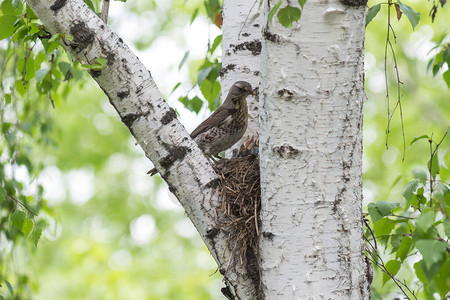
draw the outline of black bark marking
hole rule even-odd
[[[220,231],[220,229],[216,227],[212,228],[211,228],[206,231],[206,237],[211,240],[215,238]]]
[[[262,233],[262,235],[265,239],[266,238],[270,240],[273,240],[273,238],[275,235],[271,232],[266,232],[266,231]]]
[[[221,287],[221,291],[224,296],[228,299],[234,299],[234,297],[230,290],[231,289],[227,286],[222,288]],[[224,275],[223,273],[222,275]]]
[[[100,76],[102,72],[100,71],[102,70],[97,70],[91,69],[88,71],[90,75],[94,78],[96,78]]]
[[[84,23],[79,21],[75,21],[73,25],[70,29],[70,33],[73,37],[73,41],[74,42],[70,43],[70,46],[74,51],[79,52],[86,48],[93,43],[95,35],[91,29],[87,27]]]
[[[141,114],[126,114],[128,115],[121,116],[121,119],[124,124],[130,129],[134,122],[142,116]]]
[[[294,148],[291,146],[287,144],[285,144],[281,146],[277,146],[271,149],[276,154],[277,154],[281,157],[286,159],[295,157],[299,152],[299,150]]]
[[[54,4],[50,6],[50,9],[56,13],[59,10],[63,7],[64,7],[67,2],[67,0],[57,0],[53,3]]]
[[[111,49],[107,49],[107,44],[106,42],[102,42],[101,41],[100,46],[102,50],[102,54],[107,58],[107,65],[111,66],[115,61],[116,59],[115,60],[116,55],[115,54]]]
[[[165,145],[165,148],[168,150],[169,154],[164,157],[160,160],[160,164],[163,169],[166,170],[172,166],[175,161],[179,160],[183,160],[186,155],[192,151],[190,148],[183,146],[175,146]]]
[[[251,41],[243,42],[243,43],[236,45],[230,44],[230,47],[235,54],[238,51],[249,50],[255,56],[260,54],[261,52],[262,45],[260,40],[253,40]]]
[[[293,98],[294,94],[295,93],[291,91],[286,89],[281,89],[280,91],[279,89],[277,93],[279,97],[284,97],[289,99]]]
[[[234,64],[229,64],[227,65],[220,70],[220,76],[222,77],[230,71],[235,69],[236,65]]]
[[[264,33],[263,32],[265,38],[270,41],[274,43],[278,43],[282,41],[282,39],[279,35],[270,33],[269,31],[265,30]]]
[[[173,120],[177,118],[177,115],[174,109],[173,108],[169,108],[169,110],[161,119],[161,123],[162,125],[166,125],[172,121]]]
[[[207,188],[216,189],[219,185],[219,179],[217,178],[218,179],[214,179],[209,182],[204,186]]]
[[[362,6],[367,4],[367,0],[340,0],[341,3],[348,6]]]
[[[117,93],[117,97],[119,97],[121,101],[122,100],[130,95],[130,93],[129,89],[125,88],[120,89]]]

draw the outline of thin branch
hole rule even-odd
[[[403,119],[403,114],[401,100],[401,85],[403,85],[403,82],[401,82],[399,74],[397,61],[395,53],[390,37],[391,31],[395,43],[396,41],[396,37],[395,32],[390,22],[390,8],[392,4],[391,0],[388,0],[388,13],[387,36],[385,46],[385,57],[384,64],[385,78],[386,94],[386,98],[388,121],[386,131],[386,147],[388,150],[388,141],[390,130],[390,124],[397,108],[399,108],[400,117],[402,132],[403,146],[403,150],[402,161],[404,161],[406,152],[406,144],[405,131]],[[396,73],[397,85],[397,101],[395,106],[391,113],[390,109],[389,86],[388,82],[387,67],[387,62],[388,46],[389,46],[394,62],[394,68]]]
[[[388,271],[383,260],[381,256],[378,252],[378,249],[375,236],[371,228],[368,223],[364,218],[364,223],[367,228],[371,233],[375,246],[371,242],[368,238],[364,236],[366,243],[366,250],[368,254],[368,259],[383,272],[387,274],[391,278],[401,291],[407,299],[412,299],[408,295],[405,289],[417,300],[414,291],[411,291],[409,287],[406,284],[406,282],[403,282],[398,279]]]
[[[432,169],[433,159],[439,147],[446,137],[448,132],[446,132],[442,138],[439,143],[437,143],[435,148],[433,152],[432,148],[432,144],[433,142],[432,138],[433,134],[432,133],[430,140],[429,138],[430,150],[430,162],[429,167],[430,181],[429,179],[430,185],[430,207],[432,207],[432,203],[433,199],[432,197],[433,193],[433,183],[435,180],[435,179],[432,175]]]
[[[15,202],[24,208],[30,213],[35,216],[37,216],[37,214],[31,210],[23,203],[19,200],[12,196],[8,194],[7,196]]]
[[[110,0],[103,0],[102,3],[101,18],[104,23],[107,24],[109,10]]]

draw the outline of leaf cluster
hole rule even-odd
[[[368,204],[368,213],[372,222],[365,235],[368,246],[367,253],[372,262],[383,271],[383,285],[390,281],[395,282],[403,292],[408,299],[418,299],[418,294],[427,299],[434,299],[433,294],[438,293],[443,298],[450,294],[450,242],[450,187],[448,183],[450,173],[447,166],[438,159],[438,151],[448,133],[439,142],[435,142],[432,138],[425,135],[412,140],[411,145],[420,140],[426,139],[430,144],[430,156],[426,171],[418,168],[413,171],[414,180],[407,183],[402,193],[404,203],[383,201]],[[417,291],[403,281],[396,278],[402,269],[408,270],[410,262],[416,260],[412,271],[421,283]],[[382,261],[381,249],[389,252],[387,262]],[[444,149],[445,154],[449,149]]]
[[[50,212],[43,197],[44,189],[37,181],[38,174],[43,169],[42,155],[47,147],[53,146],[54,142],[50,136],[53,126],[51,107],[58,103],[68,91],[67,81],[74,78],[81,78],[81,70],[77,70],[69,58],[58,50],[63,40],[71,37],[59,35],[51,35],[40,22],[27,4],[17,0],[3,0],[0,5],[0,74],[0,236],[2,247],[0,258],[0,275],[7,287],[7,291],[2,290],[0,295],[20,300],[30,293],[30,279],[27,274],[14,268],[18,260],[24,259],[16,253],[24,253],[18,249],[35,249],[48,223],[38,214],[44,212],[48,215]]]

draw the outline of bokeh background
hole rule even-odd
[[[29,178],[30,183],[36,181],[44,186],[45,204],[40,214],[48,223],[36,250],[32,245],[15,248],[13,269],[18,274],[26,274],[32,299],[135,299],[226,299],[220,294],[221,277],[212,258],[180,206],[159,177],[149,177],[146,173],[152,166],[120,120],[104,94],[87,75],[56,98],[56,108],[51,111],[53,121],[49,137],[53,142],[35,152],[35,157],[44,167],[38,178]],[[397,37],[394,47],[402,85],[401,92],[406,144],[405,159],[402,163],[403,146],[400,116],[397,112],[391,121],[388,150],[386,146],[387,107],[384,67],[384,49],[387,27],[385,6],[367,27],[365,68],[367,99],[364,104],[364,205],[378,200],[402,202],[401,193],[406,183],[412,179],[412,170],[416,168],[425,170],[429,156],[428,143],[424,140],[409,147],[411,140],[417,136],[433,134],[437,139],[443,136],[450,122],[450,93],[440,73],[434,76],[427,70],[427,63],[433,55],[433,48],[449,35],[448,17],[450,13],[449,4],[440,9],[433,24],[428,16],[431,5],[430,1],[407,1],[421,16],[421,21],[414,31],[405,17],[398,21],[392,15],[392,24]],[[206,103],[197,115],[187,109],[176,99],[183,94],[199,94],[197,89],[191,90],[191,82],[195,82],[196,73],[206,54],[208,43],[221,33],[219,28],[208,21],[201,1],[161,0],[129,0],[125,3],[111,2],[110,25],[135,51],[151,72],[162,93],[180,115],[181,120],[189,132],[209,114]],[[382,285],[380,273],[376,271],[374,286],[385,299],[392,299],[396,292],[392,283]],[[392,109],[396,101],[396,82],[392,57],[387,58]],[[449,166],[448,139],[442,146],[440,154],[442,160]],[[412,273],[402,269],[398,277],[408,278]],[[180,63],[188,50],[190,54],[185,64],[179,69]],[[24,178],[28,176],[26,171],[19,168],[15,171]],[[198,15],[191,24],[191,16],[198,7]],[[170,93],[178,82],[184,83],[175,92]],[[380,3],[370,0],[368,6]]]

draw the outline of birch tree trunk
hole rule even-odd
[[[221,84],[224,91],[228,90],[234,82],[241,80],[247,81],[254,87],[259,86],[260,71],[261,37],[262,37],[261,28],[262,20],[257,1],[228,0],[224,0],[223,13],[223,22],[222,57]],[[239,149],[242,144],[248,137],[257,136],[259,123],[258,106],[258,101],[257,96],[249,96],[247,99],[249,114],[249,123],[246,132],[240,141],[233,146],[230,150],[235,149]]]
[[[261,210],[262,236],[260,243],[263,290],[267,299],[369,299],[369,293],[364,252],[362,217],[362,124],[364,35],[365,27],[365,5],[350,7],[335,1],[306,1],[299,22],[294,22],[292,28],[285,28],[279,24],[276,17],[264,24],[262,46],[262,82],[260,88],[260,149],[262,206]],[[266,0],[263,5],[266,20],[270,10],[279,0]],[[289,1],[289,5],[300,7],[298,1]],[[282,1],[281,9],[288,3]]]

